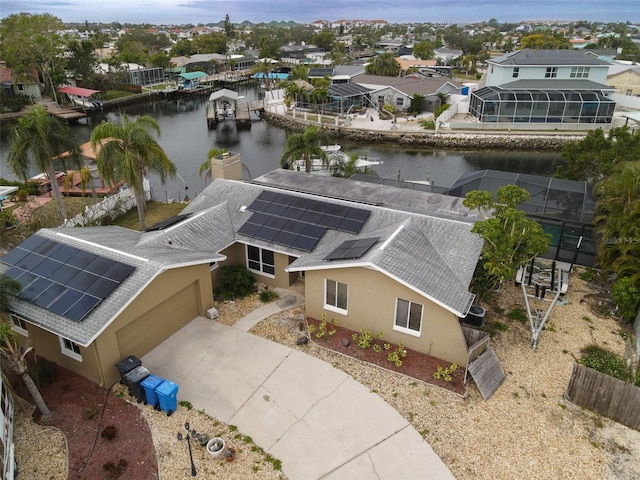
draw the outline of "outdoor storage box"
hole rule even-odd
[[[145,394],[144,389],[140,383],[151,374],[146,367],[142,366],[138,366],[126,374],[125,374],[124,378],[125,384],[128,388],[129,394],[135,397],[138,403],[145,401]]]
[[[144,390],[146,399],[146,403],[154,407],[159,407],[159,402],[158,397],[156,393],[156,389],[166,380],[162,378],[155,375],[149,375],[140,383]]]
[[[156,388],[156,392],[161,410],[167,413],[167,415],[171,415],[175,411],[177,407],[177,399],[178,385],[168,380],[166,380]]]

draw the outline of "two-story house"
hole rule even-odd
[[[472,93],[470,101],[470,113],[482,122],[523,123],[611,123],[616,103],[608,96],[614,91],[606,83],[609,64],[602,60],[575,50],[539,50],[525,49],[506,54],[487,61],[488,67],[485,87]]]

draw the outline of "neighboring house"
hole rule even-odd
[[[331,78],[332,84],[343,83],[350,82],[355,76],[360,75],[365,73],[366,68],[362,65],[336,65],[333,70],[333,73]]]
[[[459,49],[451,49],[443,47],[442,48],[438,48],[434,50],[435,59],[445,64],[449,64],[454,58],[457,58],[463,55],[463,51]]]
[[[640,96],[640,65],[630,65],[614,64],[609,67],[609,71],[606,82],[609,86],[617,90],[618,94],[630,96]]]
[[[23,283],[22,297],[12,302],[14,330],[27,337],[37,353],[102,385],[109,385],[119,378],[115,363],[129,355],[142,356],[195,317],[203,314],[213,305],[213,288],[219,281],[220,265],[245,264],[261,283],[286,288],[300,280],[304,280],[307,315],[315,319],[336,317],[343,327],[383,332],[385,340],[462,365],[467,363],[467,346],[458,317],[465,317],[474,299],[468,288],[484,241],[470,231],[479,214],[463,207],[460,198],[282,170],[276,170],[249,182],[216,178],[175,220],[160,230],[141,233],[118,227],[43,229],[1,258],[0,271]],[[219,176],[217,161],[221,163],[224,177],[232,167],[235,179],[241,174],[239,154],[213,160],[214,176]]]
[[[363,74],[353,77],[352,82],[367,88],[371,90],[370,96],[372,101],[377,104],[380,109],[386,104],[393,104],[398,112],[408,112],[413,95],[419,94],[425,97],[424,111],[433,111],[441,104],[437,94],[456,94],[461,92],[462,85],[447,77],[420,78],[416,77],[396,77],[380,76]]]
[[[42,88],[40,83],[25,79],[20,80],[13,74],[12,70],[5,65],[4,62],[0,62],[0,88],[11,97],[18,95],[24,95],[30,97],[33,101],[41,100],[42,96]],[[34,76],[38,73],[34,71]]]
[[[400,72],[402,76],[406,75],[410,69],[419,70],[417,69],[424,68],[435,67],[437,62],[436,60],[423,60],[417,59],[411,55],[406,55],[395,58],[400,67]]]
[[[574,50],[539,50],[525,49],[506,54],[487,61],[488,67],[486,79],[486,87],[472,93],[470,101],[470,113],[482,122],[521,123],[611,123],[616,103],[608,97],[614,90],[605,83],[610,63]]]

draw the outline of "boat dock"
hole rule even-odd
[[[86,113],[78,111],[72,108],[59,106],[56,102],[51,101],[44,103],[45,108],[49,114],[56,117],[65,122],[70,122],[77,121],[78,119],[87,117]]]
[[[257,112],[260,118],[262,117],[265,111],[264,106],[264,100],[253,100],[249,101],[245,100],[239,100],[236,107],[235,116],[236,125],[241,126],[251,126],[251,112]]]

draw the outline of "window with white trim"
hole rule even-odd
[[[396,100],[396,106],[398,107],[402,107],[404,104],[404,99],[401,97],[397,97]]]
[[[394,325],[393,329],[419,337],[421,330],[423,309],[423,305],[412,301],[396,298],[396,311]]]
[[[68,339],[62,337],[58,337],[61,347],[61,353],[82,363],[82,357],[80,347],[78,344]]]
[[[557,76],[557,71],[558,71],[557,67],[547,67],[545,73],[545,78],[556,78]]]
[[[570,78],[588,78],[590,69],[589,67],[572,67],[571,70],[570,74]]]
[[[346,314],[348,305],[348,288],[347,284],[342,283],[329,279],[325,279],[325,303],[324,307],[329,310],[335,311]]]
[[[12,329],[16,332],[26,337],[30,336],[27,327],[27,323],[24,318],[14,314],[11,314],[10,317]]]
[[[254,246],[247,245],[247,266],[249,269],[258,273],[270,276],[275,276],[275,255],[273,251]]]
[[[519,74],[519,67],[514,67],[512,77],[514,78],[518,78]]]

